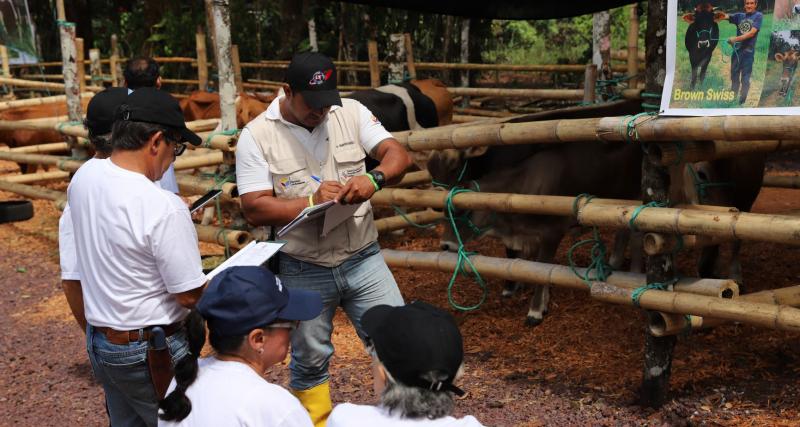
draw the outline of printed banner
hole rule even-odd
[[[661,115],[702,116],[725,115],[775,115],[800,114],[800,91],[795,73],[800,55],[800,0],[669,0],[667,35],[667,70],[661,104]]]
[[[35,29],[26,0],[0,0],[0,44],[6,45],[8,51],[10,64],[36,63],[38,58]]]

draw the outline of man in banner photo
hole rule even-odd
[[[750,86],[750,78],[752,73],[756,43],[763,19],[762,13],[756,10],[757,0],[744,0],[744,13],[733,13],[728,16],[728,21],[736,26],[737,30],[736,36],[727,39],[727,43],[733,47],[733,52],[731,56],[731,81],[734,97],[739,94],[739,104],[745,104]]]

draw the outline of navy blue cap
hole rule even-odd
[[[202,139],[186,127],[183,113],[177,100],[168,93],[159,89],[150,87],[144,87],[133,91],[115,113],[115,117],[122,120],[138,122],[143,122],[161,125],[177,131],[181,135],[181,140],[196,146],[202,144]]]
[[[119,87],[121,88],[109,88],[94,95],[88,104],[87,108],[85,124],[94,136],[103,135],[111,133],[112,127],[115,120],[115,112],[118,106],[126,102],[128,95],[128,89]]]
[[[295,320],[300,321],[313,319],[319,315],[322,309],[321,296],[316,292],[295,289],[290,291],[287,287],[283,286],[273,273],[265,268],[254,266],[237,266],[226,269],[214,277],[205,291],[197,306],[198,311],[206,320],[211,331],[222,336],[234,336],[247,334],[254,329],[265,326],[278,320]]]

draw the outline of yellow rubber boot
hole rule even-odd
[[[308,412],[315,427],[325,427],[327,419],[332,410],[332,402],[330,396],[330,389],[329,380],[325,382],[309,389],[305,390],[291,390],[291,393],[300,401],[302,405]]]

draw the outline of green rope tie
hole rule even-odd
[[[636,121],[641,117],[648,117],[657,118],[657,112],[643,112],[633,115],[627,115],[623,117],[620,126],[620,131],[624,130],[624,139],[628,142],[632,142],[639,141],[639,136],[638,131],[636,127],[637,125]]]
[[[692,177],[696,191],[698,195],[698,199],[700,203],[704,205],[707,194],[707,188],[726,187],[734,187],[735,185],[733,181],[725,182],[713,182],[703,181],[689,163],[686,167]]]
[[[83,122],[79,120],[75,120],[71,121],[61,122],[56,125],[56,131],[60,133],[63,133],[63,128],[67,126],[70,126],[83,125]]]
[[[659,93],[646,92],[642,92],[640,96],[645,99],[654,99],[658,100],[659,104],[655,104],[647,102],[643,102],[641,105],[643,109],[647,110],[651,110],[660,111],[660,104],[661,94]]]
[[[635,231],[639,231],[637,226],[636,226],[635,222],[639,215],[644,209],[652,207],[657,207],[661,208],[669,206],[667,202],[652,201],[646,204],[641,205],[635,208],[633,212],[629,221],[629,226],[631,230]]]
[[[640,308],[640,298],[646,291],[651,290],[655,290],[666,291],[668,287],[673,285],[678,282],[678,278],[674,278],[665,282],[659,282],[649,283],[643,286],[637,288],[632,291],[631,296],[633,304],[638,308]]]
[[[585,199],[584,207],[590,203],[590,201],[596,198],[596,196],[586,193],[582,193],[575,197],[572,205],[573,215],[577,218],[579,211],[579,204],[581,199]]]
[[[579,241],[572,245],[568,251],[567,256],[570,270],[578,277],[582,279],[590,289],[592,281],[606,281],[608,277],[614,272],[611,266],[605,261],[607,257],[607,250],[599,234],[599,229],[593,226],[593,236],[592,238]],[[590,257],[591,261],[583,275],[578,272],[574,260],[573,255],[578,248],[592,243],[590,250]],[[584,207],[597,196],[586,193],[582,193],[575,197],[572,208],[574,216],[577,218],[581,200],[585,199]],[[595,274],[592,275],[593,270]]]
[[[396,205],[392,205],[392,207],[396,213],[400,216],[410,225],[416,228],[423,229],[428,229],[436,226],[436,221],[426,224],[419,224],[414,221],[409,217],[408,218],[408,213]]]
[[[204,142],[201,146],[203,148],[211,148],[211,141],[213,137],[218,135],[231,136],[235,136],[241,130],[235,128],[234,129],[224,130],[210,133],[206,138]]]
[[[228,241],[226,232],[229,230],[224,227],[221,205],[221,197],[217,197],[215,200],[215,207],[218,224],[220,229],[214,239],[218,242],[221,235],[225,249],[225,259],[229,258],[231,254],[230,246]],[[214,180],[214,184],[211,188],[211,190],[220,190],[225,183],[230,181],[234,176],[230,174],[222,176],[218,174],[201,174],[202,177],[209,177]]]
[[[467,252],[464,247],[464,243],[456,225],[456,219],[454,215],[456,209],[453,200],[456,195],[468,192],[473,192],[473,190],[459,187],[452,187],[448,193],[445,204],[448,219],[453,230],[459,246],[457,252],[458,256],[456,266],[447,287],[447,292],[448,302],[456,309],[460,311],[471,311],[479,308],[484,302],[488,293],[488,287],[478,271],[469,258],[475,252]],[[480,300],[475,305],[464,306],[454,300],[453,293],[453,289],[457,278],[459,274],[466,275],[465,264],[469,266],[471,275],[480,288],[482,292]]]
[[[57,26],[62,27],[75,27],[76,25],[75,23],[64,20],[56,20]]]

